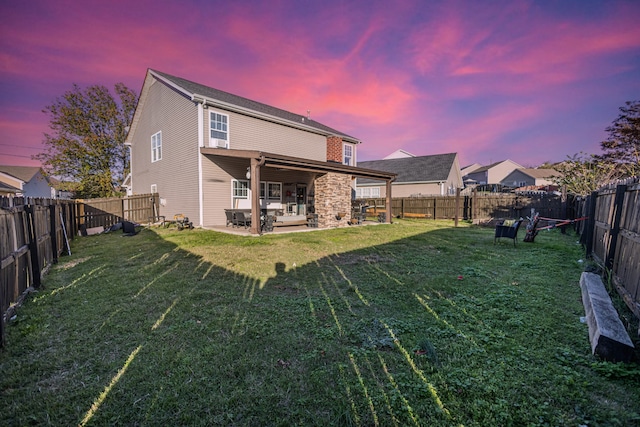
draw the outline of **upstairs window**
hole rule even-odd
[[[223,148],[228,147],[228,116],[211,111],[210,114],[210,145],[213,147],[218,147]]]
[[[156,162],[162,159],[162,135],[161,131],[151,136],[151,161]]]
[[[353,153],[354,149],[353,145],[349,144],[344,144],[343,147],[343,164],[346,165],[353,166],[354,164],[354,160]]]

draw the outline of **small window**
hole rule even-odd
[[[232,188],[232,192],[233,198],[240,199],[248,199],[249,195],[249,180],[233,180],[232,183],[233,187]]]
[[[271,200],[280,201],[281,199],[281,194],[282,184],[280,183],[269,182],[268,185],[268,199]]]
[[[157,192],[157,184],[152,184],[151,187],[151,194],[156,194]]]
[[[223,144],[226,142],[228,145],[228,116],[211,111],[210,114],[210,136],[213,146],[219,146],[221,142]]]
[[[151,136],[151,161],[154,162],[158,161],[162,159],[162,135],[161,131]]]
[[[380,195],[380,188],[378,187],[365,187],[363,188],[358,188],[356,191],[356,197],[359,198],[379,197]]]
[[[349,144],[344,144],[343,147],[343,164],[346,165],[353,166],[353,145]]]

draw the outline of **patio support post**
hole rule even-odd
[[[250,171],[250,175],[251,203],[251,221],[250,234],[260,234],[261,230],[260,223],[260,167],[263,162],[255,158],[251,158]]]
[[[392,223],[392,219],[391,221],[392,215],[392,180],[387,180],[386,183],[386,223]]]

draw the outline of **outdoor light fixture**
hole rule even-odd
[[[247,167],[246,175],[245,175],[247,179],[250,179],[251,176],[250,167]]]

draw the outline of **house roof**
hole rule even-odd
[[[518,169],[518,170],[533,178],[537,178],[541,179],[553,177],[558,176],[562,176],[561,173],[553,169],[542,169],[526,168]]]
[[[358,162],[358,167],[394,173],[396,173],[397,177],[394,183],[433,182],[443,182],[447,180],[457,155],[456,153],[389,159]],[[363,179],[358,181],[358,184],[365,184],[371,181]]]
[[[0,165],[0,172],[11,176],[20,180],[26,183],[30,181],[41,169],[40,167],[22,166],[12,166]]]
[[[214,148],[201,147],[200,152],[205,155],[259,160],[262,165],[273,168],[291,170],[302,170],[310,172],[325,173],[329,172],[346,173],[358,177],[369,178],[372,180],[394,180],[396,173],[344,165],[340,163],[320,161],[290,156],[276,154],[253,150],[240,150],[228,149],[222,150]]]
[[[503,163],[508,162],[509,162],[517,166],[517,168],[518,168],[522,169],[521,165],[520,165],[513,161],[509,159],[505,159],[505,160],[498,161],[486,166],[483,166],[474,170],[471,172],[467,172],[467,174],[473,174],[481,172],[485,172]]]
[[[20,189],[0,181],[0,192],[7,193],[19,193],[23,191]]]
[[[312,129],[326,135],[338,135],[351,142],[360,143],[358,139],[318,122],[303,115],[297,114],[255,101],[236,95],[198,83],[155,70],[150,69],[149,71],[154,77],[164,80],[170,84],[175,88],[182,91],[186,95],[190,96],[195,101],[204,102],[208,105],[229,109],[259,117],[275,119],[278,121],[283,121],[292,126],[301,128]]]

